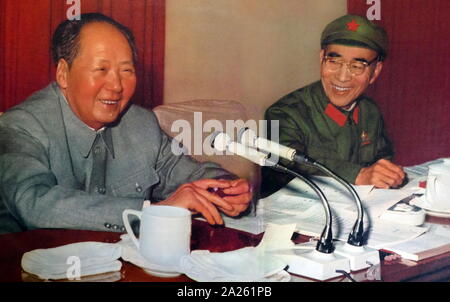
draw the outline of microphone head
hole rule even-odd
[[[222,152],[227,150],[228,145],[231,143],[231,139],[229,135],[227,133],[223,132],[215,131],[211,136],[211,147],[217,150]]]
[[[255,141],[257,137],[254,131],[247,127],[245,127],[240,130],[238,134],[238,142],[239,142],[244,145],[252,147],[256,147],[255,145]]]

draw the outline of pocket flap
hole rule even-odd
[[[145,192],[152,186],[159,182],[159,177],[155,170],[148,168],[140,171],[130,176],[128,176],[124,179],[112,185],[111,186],[112,191],[115,196],[122,197],[135,197],[144,196]]]

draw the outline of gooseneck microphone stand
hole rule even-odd
[[[323,230],[316,246],[316,250],[323,253],[332,253],[334,249],[333,243],[332,228],[332,215],[331,211],[330,206],[324,194],[320,188],[313,182],[307,178],[302,175],[287,168],[281,165],[271,161],[268,158],[265,162],[269,163],[269,167],[292,175],[300,179],[313,189],[314,191],[319,197],[322,203],[325,212],[325,216],[326,222]]]
[[[330,176],[336,180],[346,188],[350,193],[355,201],[357,208],[357,219],[348,238],[347,243],[354,246],[363,246],[364,237],[364,225],[363,221],[364,217],[364,211],[363,213],[362,203],[359,196],[353,187],[346,181],[339,176],[323,165],[312,159],[304,155],[299,155],[295,154],[294,161],[298,163],[303,163],[311,167],[317,168],[326,174]]]
[[[294,154],[293,160],[298,163],[317,168],[336,180],[346,188],[352,195],[357,207],[357,219],[345,245],[341,244],[341,242],[337,243],[335,251],[338,254],[348,258],[350,261],[350,268],[355,271],[366,268],[372,265],[377,265],[380,263],[379,252],[375,249],[364,246],[364,225],[363,220],[364,216],[361,199],[355,190],[350,184],[323,165],[305,155]]]

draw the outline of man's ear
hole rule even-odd
[[[373,84],[378,77],[381,71],[383,66],[383,62],[382,61],[378,61],[372,75],[370,80],[369,83],[372,84]]]
[[[325,49],[321,49],[320,52],[319,56],[320,58],[320,63],[319,61],[320,65],[323,61],[323,59],[325,55]]]
[[[66,60],[61,58],[58,62],[56,70],[56,80],[59,86],[63,89],[67,88],[68,82],[67,80],[69,71],[69,66]]]

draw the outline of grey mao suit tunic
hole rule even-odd
[[[166,198],[182,184],[204,178],[229,178],[234,176],[213,163],[199,163],[186,156],[175,156],[171,151],[171,139],[160,128],[156,118],[152,112],[132,104],[116,124],[109,126],[105,131],[104,142],[107,155],[104,185],[99,192],[89,192],[92,163],[92,147],[97,133],[85,125],[74,115],[56,83],[52,83],[46,88],[35,93],[24,102],[10,109],[0,117],[0,233],[14,232],[37,228],[63,228],[117,231],[124,230],[121,215],[124,209],[141,209],[144,200],[158,201]]]

